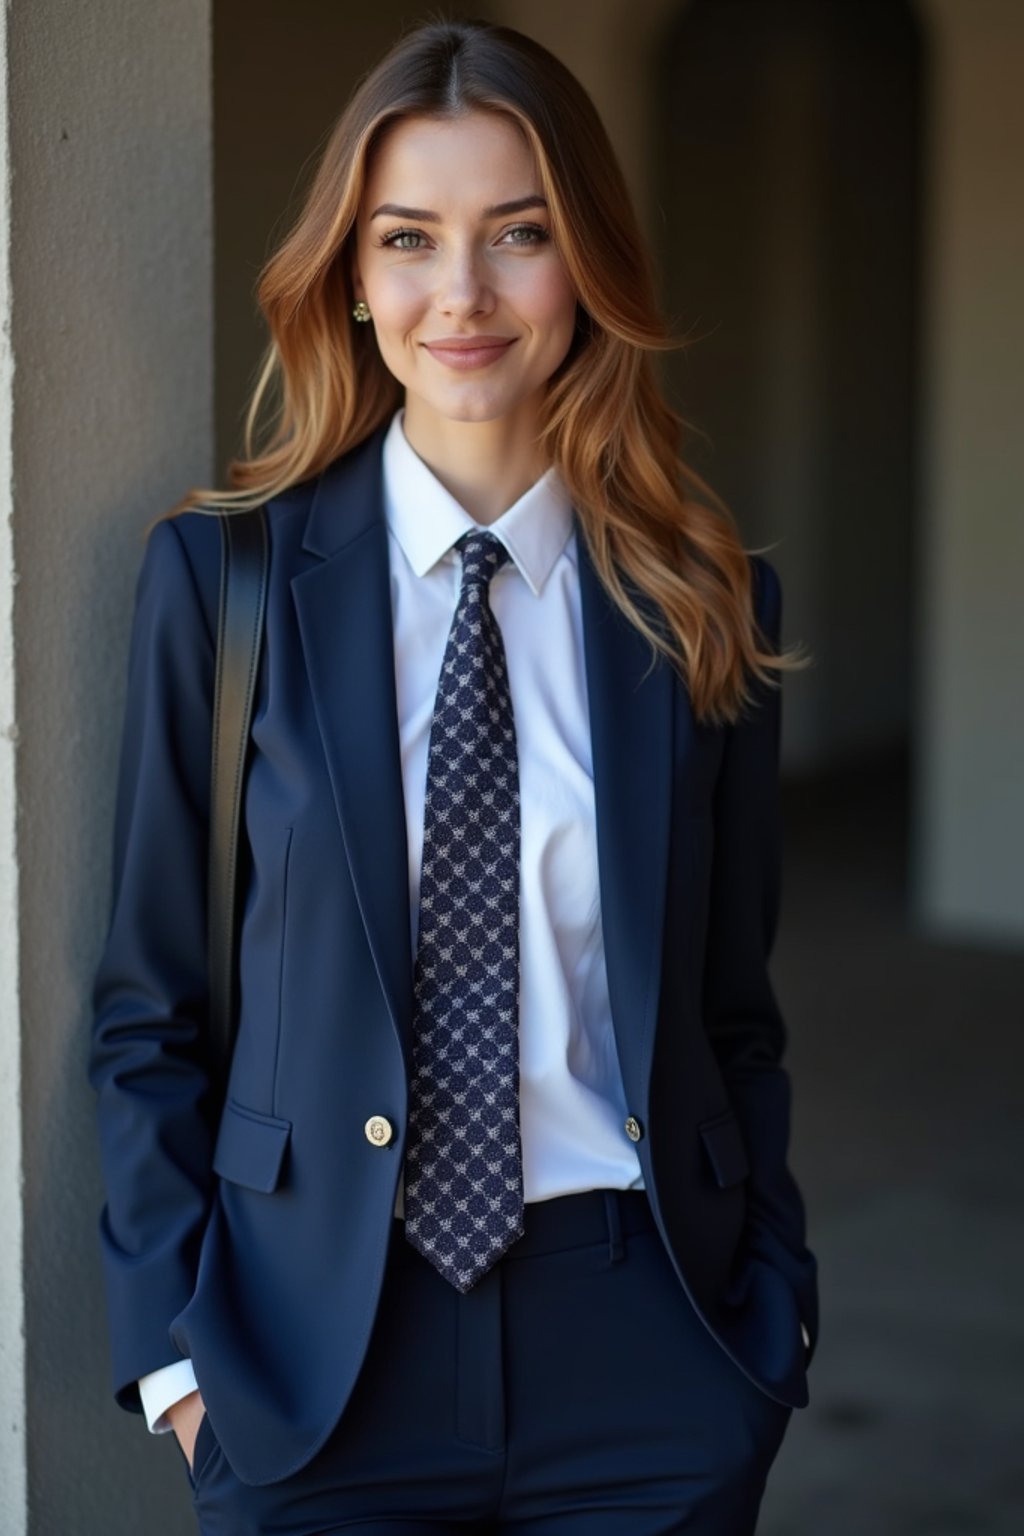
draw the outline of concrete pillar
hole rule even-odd
[[[25,1529],[27,1509],[25,1394],[24,1301],[22,1281],[23,1233],[21,1202],[21,1041],[18,1023],[18,888],[15,780],[14,578],[12,433],[13,429],[13,361],[11,347],[11,301],[9,257],[11,234],[10,172],[11,165],[6,68],[0,71],[0,281],[0,1018],[5,1037],[0,1055],[0,1229],[5,1237],[0,1248],[0,1426],[0,1486],[5,1492],[6,1513],[0,1513],[0,1530],[19,1536]],[[0,6],[0,57],[7,54],[7,8]]]
[[[1021,402],[1024,398],[1024,207],[1019,180],[1024,154],[1024,96],[1019,88],[1024,47],[1024,9],[1014,0],[922,0],[920,10],[930,32],[931,81],[924,382],[923,511],[919,536],[918,680],[916,890],[920,917],[936,935],[1018,946],[1024,941],[1024,581],[1024,435],[1021,431]]]
[[[183,1533],[193,1528],[183,1467],[172,1448],[113,1406],[95,1224],[101,1202],[92,1097],[85,1081],[90,981],[106,926],[115,768],[132,593],[147,520],[212,474],[212,224],[210,0],[97,0],[9,0],[5,15],[3,142],[10,183],[0,276],[0,455],[4,516],[0,520],[0,943],[3,952],[0,1072],[0,1201],[4,1238],[0,1254],[0,1533]]]

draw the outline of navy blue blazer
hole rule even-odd
[[[240,1024],[225,1104],[211,1092],[206,1043],[206,894],[211,712],[221,545],[217,521],[194,511],[157,524],[148,542],[137,590],[116,812],[112,920],[96,976],[90,1072],[96,1091],[107,1200],[101,1222],[117,1398],[138,1409],[137,1377],[184,1355],[191,1357],[216,1436],[240,1478],[254,1484],[276,1481],[305,1465],[331,1432],[356,1381],[376,1313],[403,1151],[413,998],[405,824],[396,711],[387,539],[382,500],[381,430],[315,477],[270,502],[271,578],[244,816],[251,863],[240,936]],[[768,973],[780,892],[779,692],[763,687],[756,706],[731,728],[697,724],[679,678],[605,597],[580,536],[579,549],[604,939],[613,1022],[628,1108],[641,1129],[636,1148],[659,1231],[680,1281],[680,1306],[692,1305],[723,1350],[764,1392],[792,1407],[808,1402],[800,1319],[817,1335],[816,1262],[806,1247],[803,1203],[787,1164],[791,1092],[781,1059],[786,1033]],[[779,645],[781,592],[773,566],[752,556],[759,623]],[[363,1132],[372,1115],[387,1116],[395,1136],[383,1147]]]

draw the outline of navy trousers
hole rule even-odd
[[[532,1536],[744,1536],[753,1531],[768,1471],[781,1442],[791,1410],[764,1394],[730,1361],[692,1310],[663,1248],[644,1193],[601,1190],[526,1205],[525,1233],[471,1291],[462,1296],[404,1239],[402,1221],[395,1220],[378,1316],[360,1378],[335,1430],[311,1463],[283,1482],[256,1488],[240,1482],[223,1456],[207,1418],[201,1423],[194,1458],[193,1496],[202,1536],[317,1536],[339,1531],[388,1536],[490,1536],[514,1532]]]

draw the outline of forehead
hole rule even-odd
[[[521,127],[507,115],[495,112],[476,111],[449,118],[409,117],[387,126],[369,157],[364,201],[404,201],[436,207],[441,200],[453,205],[485,204],[499,200],[494,194],[499,185],[505,199],[542,191],[533,151]]]

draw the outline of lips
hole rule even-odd
[[[424,343],[425,348],[436,360],[449,367],[462,370],[481,367],[492,363],[505,355],[516,339],[492,336],[445,338],[436,342]]]

